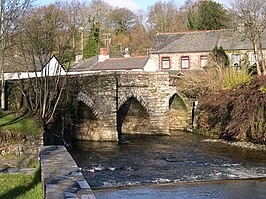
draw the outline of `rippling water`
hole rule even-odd
[[[125,144],[120,144],[113,142],[76,142],[70,152],[77,163],[82,169],[84,176],[88,181],[92,188],[114,187],[123,186],[145,184],[172,183],[173,182],[188,182],[218,180],[233,179],[242,179],[266,177],[266,152],[253,151],[239,148],[220,143],[206,142],[206,137],[195,134],[184,132],[178,132],[175,136],[171,137],[165,136],[124,136]]]

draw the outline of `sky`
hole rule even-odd
[[[147,7],[152,5],[159,1],[160,0],[103,0],[108,3],[114,7],[125,7],[133,11],[136,11],[140,9],[146,10]],[[55,0],[35,0],[37,1],[37,5],[44,5],[55,2]],[[216,0],[216,2],[220,3],[228,7],[230,6],[229,0]],[[184,4],[185,0],[176,0],[178,6],[179,4],[180,6]],[[84,0],[89,3],[91,1],[89,0]],[[164,1],[169,1],[167,0],[161,0]],[[80,1],[83,2],[83,0]]]

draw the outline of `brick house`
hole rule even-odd
[[[145,68],[156,68],[156,70],[189,70],[202,69],[208,65],[208,55],[211,50],[216,46],[222,46],[228,56],[231,63],[231,66],[240,67],[243,62],[248,61],[251,65],[255,63],[255,56],[252,44],[248,39],[242,39],[245,38],[234,31],[230,30],[215,30],[213,31],[198,31],[190,32],[168,33],[158,33],[156,37],[155,42],[151,49],[150,56],[150,65]],[[262,47],[266,50],[266,43],[262,43]],[[265,39],[261,40],[265,42]]]

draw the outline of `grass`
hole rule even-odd
[[[42,131],[40,126],[33,117],[27,116],[17,116],[14,114],[0,114],[0,127],[4,130],[6,130],[12,132],[19,132],[23,134],[30,135],[37,135],[41,133]]]
[[[37,199],[42,199],[43,197],[42,190],[41,177],[40,170],[39,166],[34,174],[35,175],[21,174],[0,174],[0,198],[7,199]]]
[[[37,167],[39,163],[38,161],[38,157],[34,156],[24,155],[17,155],[13,153],[12,154],[8,154],[1,156],[0,157],[0,167],[5,167],[2,165],[12,165],[12,167],[27,168],[33,168]]]

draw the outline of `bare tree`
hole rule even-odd
[[[254,51],[256,55],[256,63],[257,71],[258,75],[266,75],[266,69],[264,56],[262,46],[262,37],[265,31],[266,27],[266,1],[264,0],[233,0],[232,5],[233,8],[237,17],[237,19],[236,23],[237,23],[243,26],[242,31],[245,35],[245,37],[249,38],[253,45]]]
[[[144,12],[143,10],[139,10],[136,14],[136,17],[134,25],[131,29],[131,30],[129,34],[130,35],[129,40],[129,46],[130,50],[133,55],[147,55],[151,46],[152,46],[153,41],[149,36],[147,29],[145,27],[144,23],[145,23],[144,19],[145,17]]]
[[[133,12],[126,8],[116,8],[109,14],[112,24],[112,25],[115,30],[117,35],[122,34],[122,35],[126,33],[131,28],[134,23],[135,18],[135,14]]]
[[[4,66],[5,51],[13,44],[9,41],[11,41],[11,37],[13,37],[16,33],[21,17],[23,17],[28,9],[29,9],[31,2],[31,0],[18,0],[14,1],[10,0],[0,0],[0,42],[1,40],[0,49],[0,55],[1,77],[1,109],[5,111],[5,87],[4,70],[5,72]]]
[[[57,4],[52,4],[48,6],[32,9],[22,21],[22,33],[19,38],[20,46],[19,52],[23,55],[25,60],[31,67],[27,70],[31,70],[35,72],[35,78],[28,78],[26,84],[21,81],[21,90],[27,102],[28,108],[33,114],[37,114],[42,121],[44,126],[52,122],[55,112],[60,100],[66,81],[65,77],[60,76],[50,77],[43,69],[53,54],[55,54],[59,56],[70,48],[69,44],[72,38],[72,34],[68,26],[67,13]],[[38,77],[37,72],[41,70],[41,77]],[[71,53],[69,55],[71,58]]]
[[[90,4],[89,5],[89,16],[94,19],[92,20],[96,23],[100,24],[100,32],[108,32],[111,27],[110,24],[109,14],[113,9],[113,7],[104,1],[102,0],[92,0]]]
[[[148,18],[147,22],[151,30],[153,30],[156,32],[171,32],[182,31],[186,29],[184,21],[181,10],[179,8],[175,3],[173,0],[165,2],[160,1],[149,7],[148,12]]]
[[[73,50],[74,52],[83,50],[83,41],[84,31],[86,31],[89,25],[89,21],[88,19],[90,12],[89,14],[89,9],[86,3],[85,2],[81,2],[78,0],[73,0],[63,3],[62,8],[65,12],[67,14],[68,28],[72,35],[72,44]]]

